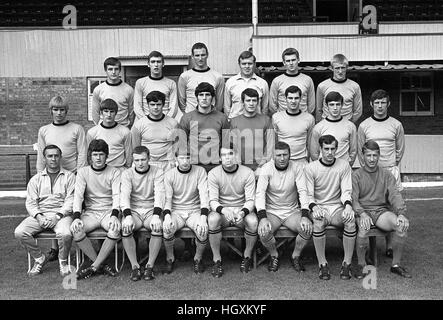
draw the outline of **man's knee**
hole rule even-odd
[[[16,227],[14,231],[14,235],[17,240],[21,240],[22,239],[25,237],[26,237],[26,233],[24,227],[23,229],[21,225],[20,225]]]
[[[211,212],[208,216],[208,226],[210,230],[218,229],[220,227],[221,223],[221,216],[219,213],[215,212]]]
[[[396,226],[394,233],[397,236],[401,238],[403,238],[407,237],[407,231],[403,231],[399,229],[399,226]]]
[[[356,225],[355,218],[352,218],[352,220],[347,222],[344,222],[344,230],[348,232],[355,232],[356,230]]]
[[[313,226],[314,232],[320,232],[324,230],[326,225],[326,222],[324,218],[320,218],[322,219],[314,219],[313,224]]]
[[[71,241],[72,241],[73,237],[73,236],[69,229],[65,230],[61,230],[56,232],[56,236],[58,240],[59,239],[64,242]]]
[[[258,227],[258,220],[256,216],[257,215],[253,215],[249,214],[244,217],[245,226],[246,228],[247,229],[252,232],[256,232]]]
[[[86,233],[85,232],[84,227],[82,227],[72,233],[73,239],[75,241],[80,241],[86,237]]]
[[[107,232],[107,237],[113,240],[120,240],[121,236],[121,230],[118,226],[115,230],[109,229]]]

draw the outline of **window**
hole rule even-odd
[[[88,119],[89,121],[93,121],[92,116],[92,98],[94,89],[101,83],[106,81],[106,77],[89,77],[87,78],[88,92]]]
[[[433,77],[431,73],[406,73],[401,75],[400,104],[400,115],[405,116],[425,116],[434,115]]]

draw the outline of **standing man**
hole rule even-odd
[[[174,267],[175,259],[174,253],[175,233],[187,225],[195,234],[196,245],[196,249],[193,261],[194,269],[194,273],[202,273],[204,270],[202,259],[204,251],[208,242],[208,226],[207,219],[209,212],[207,174],[203,167],[191,164],[190,154],[188,149],[181,149],[176,151],[176,157],[178,164],[176,168],[167,172],[164,179],[166,200],[164,214],[163,233],[167,264],[166,272],[171,273]]]
[[[88,144],[95,139],[102,139],[109,145],[109,155],[106,162],[109,165],[118,168],[127,168],[131,166],[132,162],[132,152],[131,133],[128,128],[116,122],[115,120],[118,110],[118,105],[113,99],[106,99],[100,103],[100,115],[103,120],[101,123],[88,130],[86,139]]]
[[[399,165],[405,150],[405,142],[404,129],[401,123],[396,119],[388,115],[388,109],[390,105],[390,95],[384,90],[379,89],[372,93],[370,99],[370,104],[373,109],[373,115],[362,122],[358,129],[358,153],[360,164],[364,166],[364,160],[362,150],[363,145],[370,140],[377,142],[380,147],[380,152],[379,165],[392,173],[396,180],[397,189],[401,192],[403,189],[401,178]],[[386,235],[386,256],[393,258],[393,251],[391,241],[391,234]]]
[[[134,166],[125,170],[122,174],[121,178],[120,203],[123,215],[122,226],[122,242],[127,255],[131,264],[132,270],[130,278],[133,282],[142,279],[142,270],[137,260],[136,251],[136,242],[132,234],[143,227],[151,231],[151,238],[149,242],[149,258],[144,270],[143,276],[144,280],[151,280],[155,278],[153,267],[161,247],[162,239],[162,219],[161,215],[164,204],[164,198],[163,171],[156,167],[149,165],[149,149],[144,146],[137,146],[133,152]]]
[[[355,244],[355,238],[357,234],[351,195],[352,189],[351,167],[347,161],[335,157],[337,146],[337,140],[331,135],[320,136],[319,142],[321,149],[322,157],[318,160],[309,163],[305,168],[305,174],[309,205],[314,220],[313,239],[315,249],[319,265],[319,278],[325,280],[330,280],[330,274],[329,269],[325,255],[326,237],[326,232],[325,228],[330,225],[344,229],[343,236],[344,258],[340,273],[340,278],[346,280],[351,279],[351,262]]]
[[[201,82],[195,90],[195,96],[198,102],[197,109],[188,113],[184,114],[180,122],[180,126],[184,131],[188,139],[191,153],[191,163],[203,166],[207,172],[219,164],[220,158],[218,153],[223,141],[227,141],[229,137],[229,123],[226,115],[216,109],[213,105],[213,101],[216,95],[214,87],[210,84],[206,82]]]
[[[286,70],[284,74],[278,76],[272,81],[270,90],[269,111],[270,114],[281,111],[287,110],[287,104],[285,92],[288,87],[293,86],[300,88],[302,93],[300,103],[300,110],[313,114],[315,110],[315,93],[313,79],[309,76],[299,72],[299,61],[300,63],[299,52],[294,48],[288,48],[283,51],[282,56],[283,64]]]
[[[234,140],[234,146],[239,146],[241,151],[241,163],[256,172],[256,170],[267,162],[272,156],[273,148],[275,137],[271,119],[267,116],[263,114],[258,114],[259,94],[255,89],[247,88],[241,93],[241,97],[244,113],[232,119],[230,123],[230,133]]]
[[[59,147],[63,155],[61,165],[64,169],[76,173],[78,169],[86,165],[87,165],[85,133],[83,127],[78,124],[70,122],[67,118],[69,107],[66,99],[60,96],[54,96],[49,103],[49,107],[53,120],[53,122],[40,128],[38,132],[38,147],[36,167],[38,173],[45,168],[46,163],[43,151],[46,146],[51,144],[56,145]]]
[[[300,111],[300,104],[302,93],[300,89],[296,86],[289,86],[285,91],[286,103],[287,109],[276,113],[272,117],[272,122],[275,132],[277,141],[286,142],[290,147],[290,160],[294,161],[303,165],[308,164],[309,154],[309,148],[311,132],[315,124],[315,119],[310,113]]]
[[[38,142],[36,168],[38,173],[45,169],[46,161],[43,152],[44,148],[49,145],[55,145],[59,147],[63,155],[61,159],[61,167],[71,172],[76,173],[78,169],[82,168],[83,166],[87,165],[87,161],[85,132],[82,126],[78,124],[70,122],[67,118],[69,107],[66,99],[58,95],[50,99],[49,107],[53,122],[40,128],[38,132]],[[57,241],[53,240],[51,249],[47,254],[47,262],[56,261],[59,254]]]
[[[240,69],[240,73],[230,78],[226,81],[224,99],[224,113],[231,119],[244,113],[244,108],[242,98],[242,93],[245,89],[250,88],[256,90],[259,96],[257,109],[257,113],[266,115],[268,114],[269,86],[265,80],[254,73],[256,58],[250,51],[243,51],[238,58],[238,62]]]
[[[134,119],[133,107],[134,91],[132,87],[120,79],[121,63],[117,58],[109,57],[104,62],[104,68],[107,77],[106,81],[98,85],[93,91],[92,104],[92,118],[95,125],[99,124],[100,118],[100,103],[106,99],[112,99],[117,103],[118,107],[116,118],[116,122],[124,126],[131,127],[133,123]]]
[[[29,216],[18,225],[14,233],[16,238],[30,254],[35,260],[34,264],[28,275],[33,276],[41,273],[42,268],[47,261],[48,257],[41,252],[34,238],[35,235],[45,230],[53,230],[56,234],[59,251],[58,257],[61,277],[70,274],[70,267],[67,262],[72,242],[72,236],[69,228],[72,221],[72,209],[74,193],[75,175],[69,171],[62,168],[60,164],[61,163],[62,151],[55,145],[47,145],[43,150],[45,165],[45,169],[32,177],[27,186],[26,208],[28,212]]]
[[[310,154],[313,161],[317,160],[320,155],[320,147],[318,143],[319,138],[324,135],[332,135],[337,139],[338,144],[335,156],[344,160],[348,161],[351,168],[357,156],[357,130],[355,124],[341,116],[341,111],[343,104],[343,98],[338,92],[332,91],[327,94],[325,99],[329,112],[328,116],[324,119],[317,123],[312,131],[312,136],[310,140]]]
[[[216,110],[221,111],[223,110],[224,87],[225,86],[223,77],[220,73],[209,68],[207,63],[208,55],[208,49],[206,45],[202,43],[196,43],[192,46],[191,55],[194,66],[193,68],[182,73],[178,80],[178,89],[179,107],[183,113],[189,113],[197,108],[198,104],[195,94],[195,91],[198,85],[202,82],[206,82],[210,84],[214,87],[215,92],[214,96],[215,96],[214,104]]]
[[[258,227],[258,232],[261,241],[269,252],[271,256],[268,268],[269,271],[276,272],[279,267],[279,260],[274,233],[283,225],[297,233],[294,249],[290,259],[291,264],[296,271],[300,272],[306,270],[300,258],[303,249],[311,238],[313,227],[309,215],[308,201],[303,166],[290,161],[290,149],[289,145],[283,142],[277,142],[275,146],[274,158],[263,166],[258,180],[256,194],[256,204],[257,214],[259,222]]]
[[[137,120],[146,116],[149,112],[149,108],[146,101],[146,96],[153,91],[161,91],[165,96],[165,103],[163,107],[163,113],[166,115],[179,121],[183,113],[178,109],[177,86],[173,80],[163,76],[164,57],[159,51],[152,51],[148,56],[149,75],[145,77],[138,79],[135,84],[134,97],[134,110]]]
[[[253,171],[247,167],[237,163],[234,149],[231,144],[230,146],[222,146],[220,151],[222,164],[211,170],[208,175],[209,200],[211,211],[208,217],[209,233],[209,240],[213,256],[213,260],[212,275],[217,278],[223,275],[222,259],[220,253],[220,245],[222,237],[222,228],[229,226],[235,226],[244,230],[244,236],[246,241],[246,245],[240,267],[241,272],[246,273],[250,271],[252,267],[252,251],[257,239],[257,228],[258,222],[257,217],[253,210],[254,209],[255,187],[255,179]]]
[[[165,172],[174,167],[175,167],[174,152],[173,147],[177,133],[178,123],[176,120],[164,114],[163,109],[166,97],[162,92],[156,91],[151,91],[146,97],[148,105],[149,114],[138,120],[131,129],[132,139],[132,145],[135,147],[142,145],[147,147],[150,151],[150,164],[159,167]]]
[[[411,275],[400,264],[402,254],[409,226],[409,220],[405,217],[406,209],[406,205],[401,195],[396,186],[396,181],[392,174],[386,169],[378,166],[378,162],[380,155],[380,146],[373,140],[369,140],[362,146],[363,161],[364,165],[360,168],[352,173],[352,192],[353,206],[357,217],[356,222],[359,227],[357,239],[356,248],[358,259],[358,268],[355,276],[360,279],[364,277],[363,270],[366,263],[365,259],[365,255],[369,245],[369,240],[367,234],[373,224],[381,230],[393,233],[393,256],[392,265],[390,269],[391,272],[406,278],[411,278]]]
[[[77,174],[75,186],[73,209],[73,221],[70,227],[74,240],[79,247],[93,263],[88,267],[78,270],[77,275],[77,279],[85,279],[101,272],[109,276],[115,277],[117,273],[115,269],[108,265],[103,263],[108,256],[112,251],[116,242],[120,239],[121,224],[118,217],[120,205],[119,197],[120,189],[120,170],[114,167],[106,165],[106,161],[109,154],[109,148],[107,144],[104,140],[92,140],[88,148],[88,153],[90,156],[91,165],[80,169]],[[107,236],[98,254],[93,247],[91,241],[87,236],[88,233],[100,227],[107,231]],[[84,200],[84,210],[82,209],[83,205]]]
[[[316,111],[316,122],[319,122],[322,118],[326,118],[329,114],[329,110],[325,100],[325,98],[330,91],[338,91],[343,97],[343,106],[340,114],[346,119],[351,120],[354,124],[361,117],[362,111],[362,99],[360,85],[354,81],[347,78],[347,70],[349,63],[346,57],[341,54],[335,54],[331,60],[331,66],[333,73],[332,78],[325,80],[319,84],[317,88],[316,99],[317,108]]]

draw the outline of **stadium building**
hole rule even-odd
[[[26,180],[26,159],[30,159],[29,166],[31,176],[35,171],[35,153],[31,147],[36,142],[39,127],[51,121],[48,108],[49,99],[56,94],[64,95],[70,100],[69,119],[89,129],[93,125],[90,113],[90,100],[93,88],[106,79],[102,62],[112,55],[122,60],[122,79],[134,87],[135,80],[148,74],[146,55],[154,49],[165,54],[164,75],[176,80],[183,71],[192,67],[190,57],[192,45],[196,42],[204,42],[209,48],[208,65],[226,78],[238,73],[237,57],[244,50],[252,50],[256,56],[258,69],[270,85],[273,78],[282,72],[281,53],[286,47],[294,47],[300,50],[302,71],[312,77],[316,85],[330,76],[329,61],[334,54],[343,53],[350,60],[349,77],[361,85],[364,107],[361,121],[372,114],[368,98],[375,89],[383,88],[391,94],[390,114],[402,122],[406,132],[406,151],[401,164],[403,179],[440,179],[443,171],[443,28],[443,0],[238,0],[196,0],[62,1],[17,0],[0,2],[0,163],[1,167],[0,188],[24,187]]]

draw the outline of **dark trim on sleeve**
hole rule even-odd
[[[119,213],[119,210],[117,209],[112,209],[111,217],[112,216],[118,217]]]
[[[257,213],[258,221],[262,220],[263,218],[267,218],[266,210],[264,209],[260,210]]]
[[[219,205],[216,209],[216,212],[220,214],[222,214],[223,206]]]
[[[203,215],[208,216],[209,212],[208,208],[201,208],[201,215]]]
[[[162,214],[163,210],[159,207],[154,207],[153,214],[159,216]]]
[[[132,213],[131,209],[128,208],[123,210],[123,215],[124,217],[131,216],[132,214]]]
[[[77,212],[79,211],[73,213],[73,220],[78,219],[80,219],[81,213],[82,212]]]
[[[241,211],[243,211],[245,214],[245,216],[249,214],[250,213],[249,209],[245,208],[242,208]]]
[[[309,205],[309,209],[312,211],[315,206],[317,206],[317,204],[315,203],[310,203]]]

